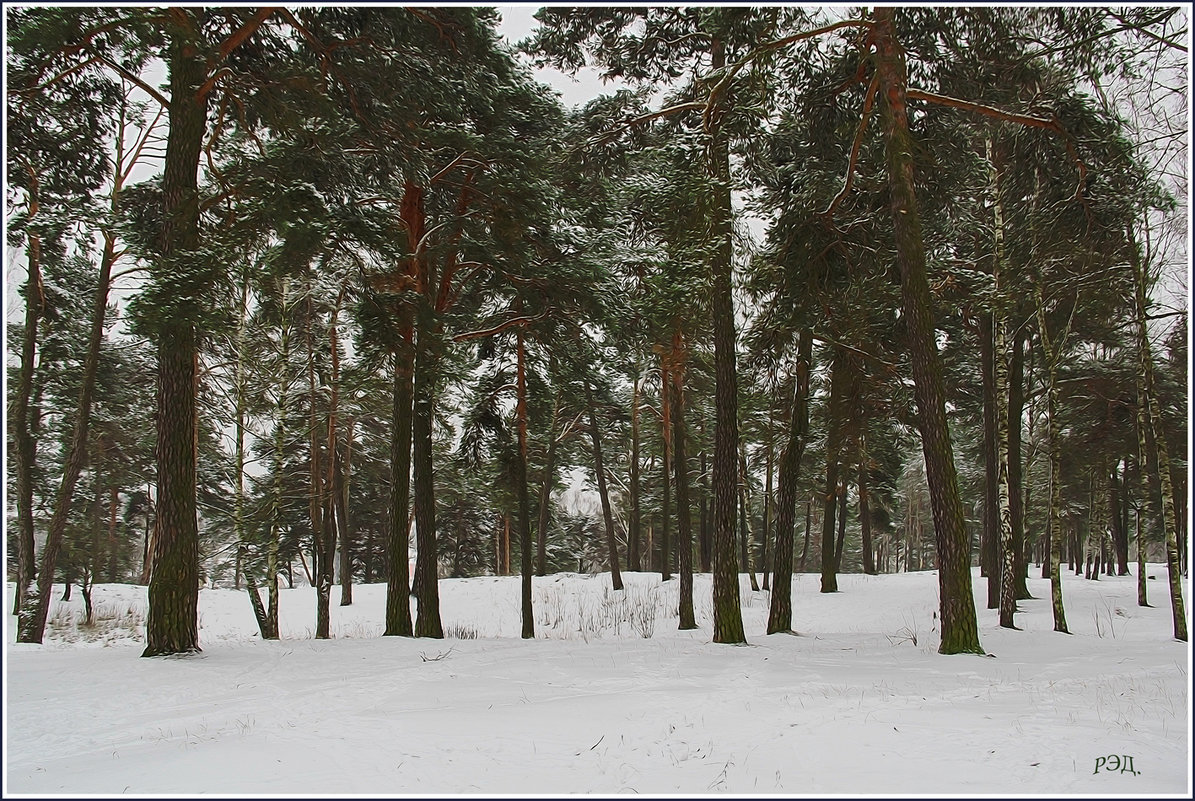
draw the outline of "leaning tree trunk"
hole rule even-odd
[[[894,37],[892,7],[875,9],[876,66],[885,124],[885,144],[891,208],[901,282],[902,308],[906,325],[924,455],[936,533],[942,632],[939,653],[982,653],[971,590],[970,544],[960,497],[945,406],[945,391],[940,358],[936,348],[935,331],[924,247],[913,180],[913,140],[909,133],[905,92],[907,81],[904,51]]]
[[[198,530],[196,500],[196,410],[197,336],[194,322],[182,316],[161,322],[158,329],[157,446],[158,504],[152,575],[148,591],[145,657],[198,651]],[[198,258],[199,234],[198,167],[202,142],[206,129],[207,95],[199,92],[207,73],[204,53],[188,40],[190,31],[173,34],[169,58],[170,89],[169,130],[162,181],[162,216],[161,257],[154,276],[156,283],[167,284],[179,272],[190,272],[189,262]],[[198,29],[202,19],[191,18],[191,25]],[[185,8],[181,13],[190,16],[197,12]]]
[[[37,320],[43,300],[40,271],[40,238],[33,234],[29,237],[30,281],[27,292],[28,305],[40,307],[31,317],[27,308],[26,325],[33,325],[34,335],[27,330],[24,335],[18,392],[14,410],[17,445],[19,544],[20,551],[18,577],[26,583],[18,585],[18,642],[41,643],[43,639],[57,558],[61,548],[76,484],[87,458],[86,452],[92,403],[99,363],[112,269],[116,259],[114,234],[105,231],[102,256],[92,307],[92,315],[71,442],[42,554],[40,572],[34,565],[31,507],[32,485],[23,485],[30,479],[35,450],[29,427],[28,403],[32,382],[32,362]],[[113,196],[113,206],[120,189],[119,178]],[[37,212],[35,200],[31,205],[31,216]],[[26,521],[30,540],[26,544]],[[27,522],[23,517],[28,509],[30,516]],[[26,356],[30,357],[26,376]]]
[[[800,465],[808,436],[808,409],[811,357],[811,329],[803,328],[799,334],[794,393],[792,403],[789,434],[780,458],[772,591],[767,633],[791,632],[792,607],[791,603],[796,499]],[[805,547],[808,543],[810,507],[807,507]],[[805,563],[802,554],[802,569]]]
[[[687,356],[681,334],[679,329],[674,331],[672,352],[674,359],[672,373],[671,410],[673,457],[676,487],[677,523],[677,543],[679,581],[678,630],[689,630],[697,628],[693,605],[693,537],[690,507],[684,395],[684,379]]]
[[[714,195],[712,229],[716,243],[711,261],[711,317],[713,334],[715,385],[715,438],[713,464],[712,543],[713,569],[713,641],[717,643],[745,643],[735,551],[735,511],[737,492],[738,427],[734,313],[731,281],[733,248],[729,145],[727,133],[717,124],[710,131],[709,163]],[[715,72],[726,67],[725,43],[716,35],[711,42],[711,66]]]
[[[1159,520],[1164,533],[1170,589],[1174,638],[1185,642],[1188,638],[1178,556],[1178,542],[1182,521],[1179,515],[1179,502],[1174,493],[1167,445],[1156,390],[1152,349],[1147,330],[1146,274],[1135,239],[1130,229],[1128,250],[1134,273],[1134,300],[1138,355],[1138,389],[1139,405],[1144,407],[1144,415],[1139,414],[1143,430],[1147,425],[1153,436],[1153,445],[1157,457],[1155,462],[1157,479],[1153,484],[1160,497],[1155,496],[1160,512]],[[1142,458],[1143,467],[1148,463]],[[1167,503],[1171,506],[1168,516]]]
[[[591,388],[586,384],[589,424],[593,453],[595,475],[603,512],[604,529],[606,536],[608,556],[611,572],[612,588],[617,591],[623,588],[619,564],[617,546],[611,505],[606,481],[599,429],[597,425],[596,410]]]

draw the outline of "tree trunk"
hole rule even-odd
[[[713,333],[715,384],[715,439],[713,463],[712,545],[713,567],[713,641],[717,643],[745,643],[734,545],[737,486],[738,428],[734,312],[731,280],[733,251],[729,145],[727,133],[716,124],[710,132],[710,175],[713,180],[715,199],[711,227],[716,243],[711,261],[711,317]],[[718,36],[711,40],[711,67],[715,72],[726,67],[725,45]]]
[[[407,335],[403,344],[394,354],[394,368],[392,402],[392,425],[390,445],[391,487],[389,503],[387,552],[387,590],[385,636],[412,636],[413,632],[410,611],[409,539],[412,410],[413,343]]]
[[[162,322],[158,332],[157,450],[158,501],[157,528],[146,625],[147,645],[143,657],[198,651],[198,534],[196,500],[196,440],[197,338],[194,323],[183,318]],[[198,163],[206,127],[207,95],[197,93],[207,74],[204,54],[189,39],[193,31],[178,31],[172,37],[169,60],[170,85],[169,130],[162,182],[163,204],[162,257],[154,276],[160,282],[169,281],[181,261],[191,260],[199,246]],[[192,28],[198,31],[206,11],[185,9]]]
[[[1010,342],[1011,351],[1009,360],[1008,403],[1008,462],[1010,517],[1012,528],[1012,545],[1014,561],[1014,591],[1016,600],[1032,599],[1027,586],[1027,565],[1025,543],[1025,518],[1027,507],[1028,488],[1024,486],[1023,477],[1022,440],[1022,421],[1024,406],[1024,335],[1014,332]]]
[[[980,346],[983,400],[983,434],[982,445],[984,465],[984,501],[983,536],[981,556],[986,577],[987,609],[999,609],[1001,572],[1000,552],[999,455],[996,441],[998,430],[996,417],[999,403],[997,393],[995,370],[995,310],[980,315]]]
[[[749,577],[750,586],[753,592],[759,592],[759,587],[753,567],[751,545],[753,538],[750,522],[750,499],[747,491],[748,485],[748,477],[745,454],[740,454],[740,486],[739,490],[740,532],[740,546],[741,568]]]
[[[706,573],[711,572],[712,547],[709,513],[709,500],[708,466],[704,447],[699,456],[701,497],[699,511],[699,555],[701,572]],[[701,436],[703,441],[705,433],[704,414],[699,419]]]
[[[660,542],[661,552],[660,563],[661,581],[668,581],[671,577],[672,552],[670,538],[671,508],[671,460],[672,446],[671,403],[669,397],[670,371],[668,362],[670,357],[662,353],[660,366],[661,384],[661,398],[662,438],[663,442],[661,486],[662,492],[662,504],[660,530]]]
[[[766,591],[770,590],[769,573],[769,543],[771,532],[771,501],[773,493],[773,452],[774,448],[773,427],[774,407],[769,403],[767,439],[765,462],[765,485],[763,503],[761,571],[762,575],[762,588]]]
[[[557,427],[560,399],[558,393],[554,401],[552,415],[548,433],[548,448],[542,475],[539,502],[537,529],[537,560],[536,575],[543,577],[546,573],[546,549],[547,531],[550,521],[550,498],[554,474],[556,453],[558,444]]]
[[[433,469],[434,382],[438,364],[430,324],[420,325],[415,361],[412,434],[414,478],[414,501],[417,547],[415,586],[418,607],[414,633],[418,637],[444,638],[439,609],[435,495]]]
[[[612,512],[607,486],[603,461],[600,434],[597,424],[596,409],[591,388],[586,384],[591,439],[593,448],[593,452],[595,475],[602,507],[608,554],[613,589],[617,591],[623,589]]]
[[[349,511],[351,472],[351,461],[353,446],[355,421],[351,418],[347,420],[345,436],[345,456],[343,461],[337,460],[337,470],[334,477],[334,490],[338,498],[337,521],[339,531],[340,555],[341,606],[352,605],[352,546]]]
[[[1136,512],[1136,536],[1138,577],[1137,578],[1137,601],[1139,606],[1146,607],[1150,606],[1147,599],[1147,585],[1145,547],[1142,537],[1142,527],[1140,510]]]
[[[857,483],[858,495],[858,509],[861,533],[863,570],[865,574],[872,575],[877,574],[874,555],[874,549],[872,537],[869,486],[870,463],[866,443],[866,421],[861,424],[859,436],[859,450]]]
[[[679,579],[678,630],[696,629],[693,602],[693,550],[686,440],[684,380],[687,355],[680,331],[676,329],[673,336],[672,352],[675,360],[672,372],[671,410],[673,457],[675,472],[677,512],[677,545]]]
[[[33,345],[27,331],[23,344],[20,384],[14,410],[17,445],[19,544],[22,554],[18,570],[28,583],[19,594],[25,602],[18,612],[17,642],[41,644],[48,614],[54,571],[64,536],[76,484],[86,462],[92,404],[104,334],[104,326],[113,265],[115,261],[115,235],[105,231],[103,253],[92,306],[92,316],[71,441],[41,557],[40,569],[34,568],[32,544],[24,542],[26,534],[23,505],[32,498],[32,488],[21,485],[32,474],[23,468],[26,463],[32,469],[35,451],[32,437],[25,441],[29,431],[24,355],[27,348],[31,359]],[[30,279],[36,283],[27,290],[41,296],[41,278],[35,260],[41,257],[31,243]],[[27,547],[29,561],[27,565],[22,561]],[[41,300],[27,301],[40,306]]]
[[[1156,480],[1153,486],[1158,489],[1161,527],[1164,533],[1170,590],[1174,638],[1184,642],[1188,639],[1178,555],[1178,540],[1181,534],[1180,504],[1174,493],[1167,445],[1155,385],[1152,346],[1149,340],[1147,327],[1146,274],[1135,239],[1130,229],[1128,250],[1135,277],[1134,286],[1135,316],[1139,364],[1138,371],[1138,396],[1146,414],[1138,419],[1152,432],[1156,454]]]
[[[12,397],[11,417],[15,447],[12,452],[14,470],[16,474],[18,535],[18,568],[13,612],[18,615],[27,603],[37,577],[33,509],[33,475],[36,457],[36,442],[31,430],[31,403],[36,356],[38,329],[45,302],[41,272],[41,236],[34,229],[29,231],[27,248],[28,276],[25,289],[26,310],[16,394]],[[28,218],[32,224],[40,211],[39,186],[36,170],[29,166],[30,182]],[[41,642],[41,635],[37,634],[30,642]]]
[[[1000,162],[990,138],[986,141],[987,158],[989,163],[994,221],[994,291],[993,310],[997,443],[998,462],[997,477],[1000,530],[1000,559],[1001,591],[999,607],[1000,627],[1015,628],[1016,594],[1016,568],[1014,502],[1020,491],[1012,486],[1012,473],[1019,472],[1020,412],[1016,412],[1015,423],[1012,401],[1015,395],[1010,367],[1007,310],[1007,268],[1004,245],[1004,227],[1001,188]],[[1018,446],[1015,454],[1009,450],[1014,443]]]
[[[849,477],[848,473],[844,469],[837,491],[838,514],[837,523],[838,528],[834,559],[834,569],[836,573],[841,571],[841,563],[845,539],[848,491],[849,487],[848,483]]]
[[[827,417],[825,485],[823,504],[821,562],[821,593],[837,592],[835,553],[835,525],[838,500],[839,468],[842,434],[841,409],[845,402],[846,364],[842,349],[834,346],[831,367],[831,393],[826,413]]]
[[[1050,534],[1049,575],[1051,583],[1051,602],[1055,632],[1069,633],[1065,617],[1061,580],[1061,491],[1062,477],[1061,426],[1058,416],[1057,369],[1060,359],[1061,348],[1065,340],[1065,334],[1056,338],[1051,337],[1048,330],[1040,281],[1034,281],[1035,302],[1040,340],[1046,371],[1047,417],[1047,446],[1050,462],[1050,485],[1047,512],[1047,530]]]
[[[269,628],[276,639],[279,634],[279,606],[278,563],[283,500],[283,482],[284,450],[286,442],[286,421],[289,413],[288,378],[284,376],[279,383],[279,393],[275,413],[277,418],[274,431],[272,503],[267,561],[267,589],[268,595],[267,616]],[[284,276],[280,284],[280,305],[282,312],[280,326],[280,356],[284,371],[289,370],[290,355],[289,326],[289,279]]]
[[[805,572],[807,556],[809,547],[811,528],[813,498],[808,498],[806,508],[803,548],[799,564],[799,572]]]
[[[810,328],[802,328],[799,335],[794,391],[791,410],[789,434],[780,458],[773,582],[767,630],[768,634],[792,631],[792,560],[797,488],[801,461],[808,437],[808,410],[812,337]],[[800,565],[803,572],[809,542],[811,507],[811,500],[806,509],[805,543]]]
[[[629,510],[627,554],[627,569],[633,571],[640,571],[642,567],[640,550],[641,508],[641,498],[639,454],[640,444],[639,419],[640,413],[640,376],[636,375],[633,382],[631,416],[631,456],[629,468]]]
[[[939,653],[982,653],[971,590],[970,545],[960,498],[945,406],[945,391],[940,360],[936,347],[932,307],[924,247],[913,180],[913,143],[908,128],[906,101],[906,72],[904,52],[896,40],[893,28],[893,8],[876,8],[875,15],[876,68],[880,83],[879,95],[885,122],[886,154],[892,216],[901,277],[902,307],[906,325],[924,455],[936,530],[942,633]]]
[[[1116,463],[1112,477],[1111,486],[1112,495],[1111,500],[1114,511],[1114,540],[1118,575],[1124,576],[1129,574],[1128,560],[1129,542],[1127,509],[1128,505],[1127,492],[1120,471],[1120,462]]]
[[[326,571],[326,541],[329,535],[322,466],[317,384],[315,365],[315,345],[313,328],[315,324],[315,314],[312,296],[314,287],[310,273],[305,293],[307,312],[304,327],[304,334],[307,354],[308,402],[309,491],[308,512],[312,535],[312,555],[311,578],[317,601],[315,633],[315,639],[327,639],[330,635],[330,571]],[[332,422],[329,417],[328,428],[332,430]],[[325,572],[329,578],[325,584]]]
[[[518,496],[521,560],[521,593],[522,639],[531,639],[535,637],[532,601],[532,545],[527,464],[528,460],[527,401],[524,335],[521,327],[517,333],[517,394],[516,407],[518,450],[516,466],[516,480]],[[521,303],[518,310],[522,311]]]

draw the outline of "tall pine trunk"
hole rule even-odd
[[[808,411],[811,359],[811,329],[803,328],[799,333],[794,392],[791,409],[789,434],[780,458],[773,584],[767,630],[768,634],[792,631],[792,566],[797,489],[800,465],[808,437]],[[805,537],[806,551],[808,546],[811,505],[807,505]],[[805,553],[800,563],[803,570]]]
[[[155,452],[158,480],[157,511],[152,574],[148,591],[145,657],[198,651],[198,530],[196,500],[196,417],[197,337],[194,323],[184,317],[161,322],[158,332],[157,442]],[[173,31],[168,62],[170,91],[169,128],[162,181],[163,221],[160,261],[154,275],[156,281],[168,283],[185,262],[198,257],[199,231],[198,164],[206,126],[207,96],[198,93],[207,73],[204,53],[189,39],[201,28],[203,9],[180,9],[189,24],[187,31]]]
[[[430,321],[425,321],[419,328],[415,359],[413,390],[412,454],[414,478],[414,501],[417,547],[415,586],[417,601],[417,614],[414,632],[417,637],[444,638],[439,609],[438,586],[438,567],[433,457],[434,382],[438,364]]]
[[[718,124],[710,132],[709,162],[715,200],[713,206],[715,217],[710,224],[716,243],[711,261],[711,318],[713,334],[715,385],[715,438],[712,470],[713,498],[712,508],[713,604],[713,641],[717,643],[745,643],[735,551],[735,510],[737,494],[738,423],[734,312],[731,280],[733,251],[729,145],[727,133]],[[711,67],[715,72],[726,67],[725,44],[715,35],[711,42]]]
[[[905,92],[907,80],[904,51],[895,38],[893,27],[894,8],[876,8],[875,21],[876,65],[885,130],[885,144],[891,208],[901,282],[902,305],[912,366],[924,457],[936,531],[942,632],[939,653],[982,653],[971,590],[970,545],[960,496],[945,406],[945,390],[940,357],[936,349],[935,330],[924,248],[913,178],[913,141],[909,132]]]
[[[1014,491],[1010,479],[1014,458],[1019,464],[1019,453],[1014,456],[1008,449],[1014,438],[1010,431],[1012,416],[1010,408],[1011,391],[1007,309],[1007,268],[1004,245],[1004,229],[1000,167],[990,137],[987,141],[987,157],[990,169],[993,212],[994,252],[993,282],[994,370],[996,401],[997,486],[998,492],[1001,591],[999,607],[999,623],[1001,627],[1015,628],[1016,594],[1016,565],[1013,512]],[[1016,418],[1017,435],[1015,441],[1019,443],[1020,414]]]

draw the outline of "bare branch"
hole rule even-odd
[[[869,121],[873,103],[878,87],[878,72],[872,79],[868,87],[859,124],[849,157],[847,172],[843,187],[834,198],[829,206],[822,214],[826,217],[831,217],[841,202],[849,192],[853,184],[854,173],[862,141]]]

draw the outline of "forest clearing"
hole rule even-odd
[[[929,571],[881,576],[843,575],[839,594],[821,594],[814,573],[794,578],[794,635],[765,635],[768,599],[740,577],[748,646],[729,648],[711,642],[710,576],[696,575],[698,630],[677,631],[677,580],[661,584],[658,575],[627,573],[625,593],[610,592],[608,575],[565,574],[534,579],[539,632],[535,641],[520,640],[518,578],[449,579],[441,585],[445,640],[382,637],[385,585],[357,586],[353,606],[333,608],[333,640],[311,640],[315,593],[309,588],[282,591],[282,640],[261,642],[245,593],[204,589],[200,596],[201,654],[160,660],[137,660],[146,606],[144,587],[97,585],[96,608],[110,610],[91,627],[81,625],[81,599],[54,608],[45,645],[8,644],[6,794],[500,794],[646,793],[707,794],[1180,794],[1190,793],[1188,650],[1168,637],[1167,609],[1136,607],[1135,577],[1066,578],[1071,637],[1052,631],[1048,580],[1030,579],[1034,599],[1020,602],[1022,631],[1002,630],[992,612],[981,619],[981,635],[992,656],[938,656],[936,577]],[[1098,758],[1131,756],[1133,772],[1095,770]],[[1151,589],[1164,587],[1165,565],[1148,564]]]

